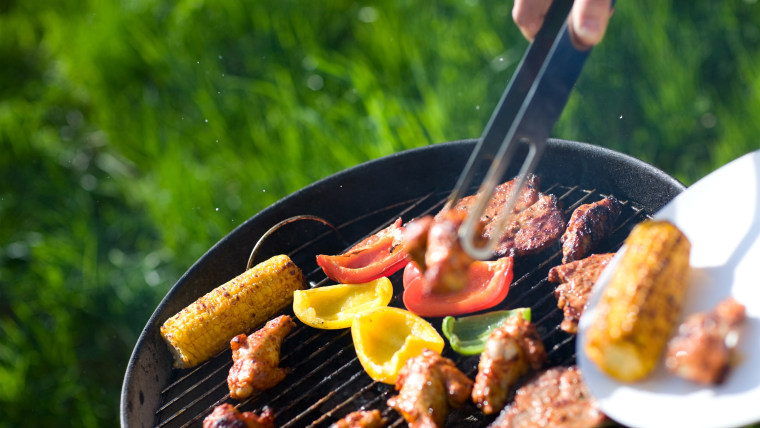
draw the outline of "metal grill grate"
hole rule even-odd
[[[273,409],[277,427],[326,427],[352,411],[360,409],[379,409],[392,426],[404,425],[403,419],[394,411],[386,406],[386,400],[396,393],[392,386],[372,381],[364,372],[355,354],[349,330],[318,330],[303,325],[294,317],[298,327],[287,337],[282,346],[281,366],[293,370],[286,379],[273,389],[255,394],[243,402],[230,399],[226,378],[232,363],[230,350],[225,351],[194,369],[173,371],[170,384],[161,392],[162,405],[156,412],[156,425],[160,427],[200,426],[204,417],[217,405],[226,402],[234,404],[242,411],[261,411],[265,406]],[[553,294],[554,286],[546,280],[548,269],[560,263],[562,255],[558,244],[540,254],[516,260],[514,279],[508,296],[500,306],[491,310],[531,306],[533,317],[549,355],[547,366],[574,364],[575,338],[559,329],[563,315]],[[424,214],[437,212],[445,201],[446,193],[428,195],[383,209],[385,222],[377,223],[377,212],[358,217],[337,228],[360,227],[372,234],[400,216],[406,221]],[[627,201],[622,201],[624,206],[618,227],[595,252],[611,252],[618,248],[633,226],[649,216],[643,209]],[[605,196],[596,190],[556,184],[542,191],[554,194],[563,204],[566,219],[578,205],[598,200]],[[493,421],[470,404],[451,413],[448,420],[453,425],[484,426]],[[444,351],[469,378],[475,378],[479,356],[462,357],[446,347]],[[293,251],[313,255],[326,252],[315,238]],[[401,298],[401,272],[391,277],[395,290],[391,306],[404,307]],[[314,286],[325,284],[327,280],[321,270],[305,272],[308,282]],[[430,319],[435,327],[440,329],[440,319]]]

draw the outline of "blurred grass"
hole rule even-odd
[[[142,327],[164,294],[191,264],[230,230],[274,201],[314,181],[352,165],[412,147],[478,136],[527,45],[510,19],[511,2],[493,0],[325,2],[266,1],[138,0],[129,2],[6,0],[0,2],[0,335],[0,426],[112,426],[118,423],[119,394],[126,363]],[[665,0],[619,1],[607,38],[594,52],[553,135],[610,147],[652,163],[687,184],[758,146],[760,106],[760,12],[755,1],[684,3]]]

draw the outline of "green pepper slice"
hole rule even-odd
[[[530,321],[531,317],[531,311],[529,307],[510,310],[495,311],[471,316],[456,318],[449,316],[445,317],[442,324],[442,330],[444,335],[448,340],[453,350],[462,355],[474,355],[479,354],[484,350],[486,342],[492,331],[502,325],[507,318],[521,314],[526,321]]]

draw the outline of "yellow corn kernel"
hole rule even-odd
[[[642,379],[654,369],[679,318],[686,290],[691,244],[683,233],[670,222],[648,220],[636,226],[624,243],[626,250],[602,295],[594,322],[589,328],[585,349],[588,356],[602,371],[621,381],[632,382]]]
[[[304,278],[301,270],[285,255],[277,255],[255,266],[203,296],[164,322],[159,330],[174,357],[174,367],[179,368],[186,368],[194,366],[208,359],[226,347],[234,335],[246,333],[269,319],[292,303],[294,290],[304,289]]]

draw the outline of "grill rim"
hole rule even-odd
[[[355,211],[349,218],[362,214],[355,210],[368,209],[377,199],[382,207],[393,201],[417,198],[427,193],[445,191],[452,188],[477,140],[469,139],[436,144],[404,151],[357,165],[313,183],[289,195],[242,223],[213,246],[188,269],[167,293],[148,320],[139,337],[126,368],[120,402],[120,423],[122,427],[155,425],[155,412],[161,405],[161,392],[171,379],[171,356],[159,334],[159,327],[165,320],[206,292],[243,271],[255,239],[243,239],[262,235],[272,224],[297,214],[310,214],[330,219],[346,205],[352,205]],[[686,188],[682,183],[655,167],[631,156],[595,145],[569,140],[550,139],[546,153],[538,167],[537,174],[546,179],[546,183],[559,182],[594,188],[601,192],[625,195],[652,214]],[[346,198],[338,203],[318,204],[337,191],[349,193],[360,186],[371,187],[363,198]],[[426,180],[403,180],[413,165],[428,167]],[[507,171],[514,176],[517,171]]]

